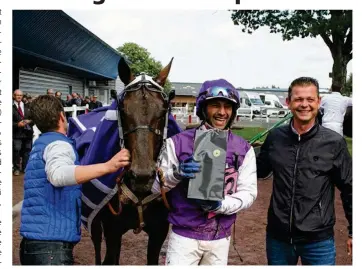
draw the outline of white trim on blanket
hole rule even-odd
[[[89,216],[88,218],[87,229],[90,233],[91,231],[91,227],[93,220],[98,213],[112,198],[118,191],[118,186],[116,183],[116,185],[113,189],[102,201],[98,206],[97,205]]]
[[[97,205],[92,202],[91,202],[83,193],[81,198],[82,200],[86,205],[94,210],[97,206]]]
[[[110,193],[112,190],[112,189],[108,187],[101,182],[97,179],[93,179],[92,181],[91,179],[91,182],[95,187],[101,191],[106,194]]]
[[[74,120],[76,124],[80,127],[83,132],[87,130],[87,128],[81,123],[77,117],[73,117],[72,119]]]

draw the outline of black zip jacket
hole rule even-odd
[[[300,136],[293,131],[290,124],[272,130],[265,140],[257,160],[257,170],[258,178],[264,178],[273,173],[273,187],[268,214],[267,234],[276,239],[293,243],[300,243],[324,240],[334,235],[335,213],[334,206],[335,186],[340,190],[344,211],[349,224],[348,228],[350,237],[352,234],[352,160],[347,148],[346,140],[337,133],[316,123],[312,129]]]

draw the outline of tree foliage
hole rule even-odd
[[[250,34],[261,27],[265,26],[270,28],[270,33],[280,33],[285,41],[291,40],[296,37],[304,38],[309,37],[315,37],[320,36],[328,47],[330,51],[334,61],[332,69],[332,83],[339,86],[343,86],[346,80],[347,66],[348,62],[352,59],[352,10],[232,10],[231,18],[235,25],[239,25],[242,31]]]
[[[150,76],[154,77],[158,75],[161,70],[162,70],[163,66],[161,62],[155,60],[147,49],[135,43],[128,42],[117,48],[118,51],[120,52],[131,62],[130,67],[134,75],[137,75],[143,72]],[[164,87],[166,92],[171,89],[171,84],[168,79]]]

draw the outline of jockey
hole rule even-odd
[[[171,192],[170,199],[172,210],[169,214],[169,222],[173,225],[169,240],[166,261],[166,265],[226,265],[228,260],[228,254],[230,243],[231,227],[236,219],[236,213],[241,210],[250,207],[257,197],[257,185],[255,153],[251,145],[241,137],[235,135],[230,131],[230,127],[236,115],[237,110],[240,104],[238,91],[231,84],[223,79],[207,81],[202,84],[196,103],[198,116],[202,122],[198,128],[187,130],[166,140],[159,156],[159,166],[162,170],[165,177],[164,187]],[[227,141],[226,158],[224,178],[227,170],[228,179],[232,178],[236,184],[233,190],[227,190],[225,182],[224,184],[225,198],[221,201],[213,201],[187,198],[189,181],[195,179],[195,173],[201,172],[202,167],[194,158],[194,136],[196,129],[205,131],[212,130],[220,132],[227,132]],[[153,184],[153,192],[160,192],[159,179]],[[206,179],[207,183],[212,179]]]
[[[38,96],[32,103],[31,108],[32,119],[42,134],[34,143],[26,169],[24,180],[24,200],[21,212],[21,222],[20,233],[23,238],[20,247],[20,260],[22,265],[70,265],[74,264],[73,255],[73,248],[81,239],[81,184],[104,175],[116,172],[121,168],[130,164],[130,155],[128,151],[123,149],[107,162],[83,166],[79,165],[78,156],[73,141],[66,136],[67,128],[67,121],[62,104],[57,97],[49,95]]]

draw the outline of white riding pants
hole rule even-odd
[[[228,259],[228,255],[230,243],[230,237],[224,238],[223,239],[207,241],[188,238],[181,236],[175,233],[171,229],[166,257],[166,265],[227,265]]]

